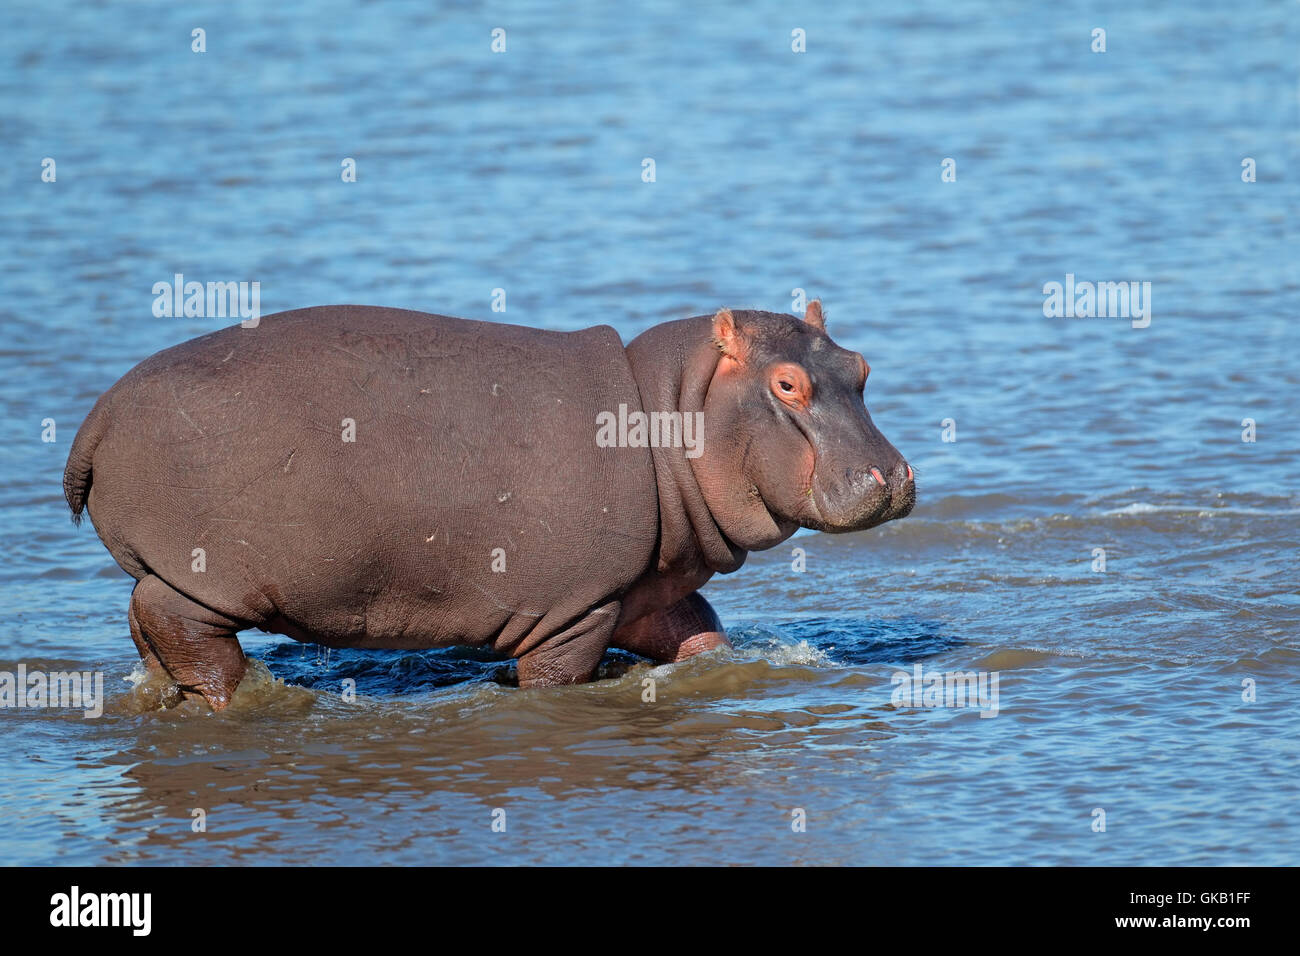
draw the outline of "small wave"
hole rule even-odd
[[[267,665],[255,658],[249,658],[247,669],[225,712],[235,717],[270,710],[281,714],[308,711],[317,700],[317,693],[304,687],[289,684],[273,675]],[[162,669],[149,669],[142,662],[138,662],[125,679],[132,687],[117,703],[116,709],[124,713],[136,715],[163,711],[180,715],[202,715],[213,713],[207,703],[196,699],[184,700],[178,685]]]
[[[1038,666],[1052,660],[1059,655],[1051,651],[1023,648],[999,648],[987,654],[976,662],[977,669],[992,671],[1005,671]]]
[[[1044,494],[1040,489],[978,494],[954,494],[923,498],[910,520],[886,526],[881,530],[904,536],[909,525],[931,522],[944,524],[965,523],[981,527],[1001,527],[1047,522],[1085,521],[1099,517],[1127,517],[1157,514],[1204,516],[1278,517],[1300,515],[1300,499],[1290,495],[1272,495],[1218,491],[1191,495],[1144,487],[1131,487],[1123,491],[1085,497],[1073,494]]]
[[[1103,511],[1102,515],[1110,517],[1123,517],[1150,514],[1164,514],[1194,516],[1199,518],[1223,516],[1258,517],[1270,517],[1300,515],[1300,508],[1279,509],[1220,506],[1209,507],[1177,504],[1157,504],[1138,501],[1122,507]]]
[[[775,666],[806,666],[831,668],[840,666],[826,651],[811,644],[805,638],[793,643],[771,642],[764,650],[764,656],[768,662]],[[753,643],[745,649],[754,648]]]
[[[918,510],[923,516],[947,519],[997,514],[1001,512],[1009,512],[1041,514],[1048,509],[1069,507],[1079,502],[1080,496],[1073,494],[1044,495],[1039,491],[1026,494],[997,492],[970,494],[952,494],[930,500],[924,500]]]

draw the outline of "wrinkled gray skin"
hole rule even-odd
[[[383,308],[321,307],[266,316],[256,328],[230,327],[161,352],[132,369],[98,401],[75,438],[63,482],[74,517],[86,509],[110,554],[137,581],[128,614],[132,638],[150,668],[163,668],[186,696],[203,696],[216,710],[227,706],[247,664],[235,633],[252,627],[334,647],[388,648],[487,647],[517,659],[521,687],[586,682],[609,645],[661,661],[676,661],[727,642],[722,627],[697,589],[715,573],[737,570],[750,550],[773,547],[802,526],[833,532],[860,530],[908,514],[915,498],[912,470],[873,425],[862,400],[867,363],[827,338],[816,301],[804,316],[729,310],[652,327],[626,347],[608,325],[567,334]],[[703,454],[689,458],[685,447],[598,447],[597,414],[642,410],[703,412]]]

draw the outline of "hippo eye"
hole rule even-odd
[[[812,387],[807,374],[803,369],[792,363],[783,363],[770,372],[769,387],[774,396],[791,407],[804,409],[808,407],[812,394]]]

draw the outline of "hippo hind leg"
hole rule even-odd
[[[133,638],[147,667],[161,666],[186,696],[200,696],[219,712],[228,705],[246,670],[246,659],[235,635],[243,624],[196,603],[155,576],[149,575],[139,581],[133,591],[128,615]]]
[[[161,664],[144,634],[137,617],[135,596],[134,592],[128,610],[128,621],[132,639],[142,660],[150,672],[161,668]],[[138,581],[136,588],[138,591],[139,585]]]
[[[730,645],[718,616],[706,599],[695,591],[670,606],[641,617],[620,627],[613,636],[611,645],[660,663],[678,662],[713,648]]]

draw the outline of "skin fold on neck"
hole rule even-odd
[[[728,573],[743,565],[748,552],[727,538],[707,505],[684,447],[651,447],[659,499],[659,537],[657,570],[662,574],[694,571],[702,566],[713,572]],[[721,355],[712,340],[712,317],[704,316],[654,326],[627,345],[627,354],[639,390],[644,411],[679,411],[686,415],[702,411],[710,382]],[[708,425],[705,421],[704,442],[708,446]]]

